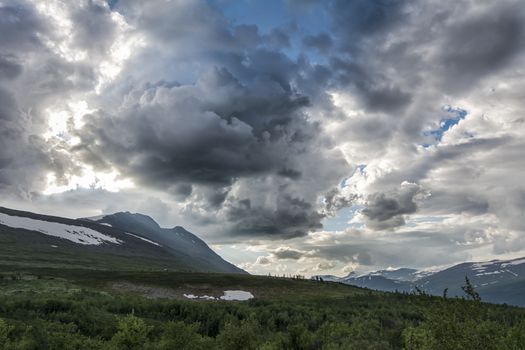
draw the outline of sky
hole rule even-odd
[[[70,217],[84,217],[126,211],[148,214],[165,227],[181,225],[204,239],[223,257],[254,274],[345,274],[397,267],[433,269],[465,261],[481,261],[525,256],[525,7],[521,1],[436,0],[420,1],[386,0],[269,0],[152,0],[82,0],[76,1],[0,0],[0,206]]]

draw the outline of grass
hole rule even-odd
[[[178,344],[185,338],[188,342],[181,348],[202,349],[313,349],[420,349],[423,344],[432,345],[427,349],[521,349],[525,344],[521,329],[525,324],[525,309],[423,295],[377,292],[336,283],[260,276],[199,273],[157,270],[112,270],[43,267],[38,266],[0,265],[0,333],[9,334],[4,343],[15,349],[94,349],[171,349],[180,347],[158,347],[170,340]],[[222,296],[223,290],[237,290],[251,291],[255,298],[246,302],[212,301],[195,301],[184,298],[183,293]],[[140,330],[149,335],[135,337],[133,332]],[[138,342],[132,347],[128,347],[130,341]]]
[[[325,298],[343,298],[351,295],[367,293],[380,293],[337,283],[322,283],[314,281],[262,276],[227,274],[194,273],[171,271],[106,271],[89,269],[36,267],[18,266],[0,266],[0,272],[4,277],[4,284],[8,284],[14,281],[21,284],[42,283],[47,280],[50,284],[60,282],[65,287],[64,280],[72,286],[113,292],[136,293],[138,288],[132,286],[144,286],[168,289],[180,297],[185,293],[192,293],[198,295],[210,295],[221,296],[224,290],[243,290],[251,292],[256,297],[260,299],[278,299],[289,300],[299,298],[316,298],[321,295]],[[118,284],[120,291],[112,287]]]
[[[69,269],[73,268],[82,269],[115,270],[161,270],[165,268],[181,271],[189,271],[190,267],[175,257],[166,254],[165,256],[154,255],[150,252],[141,253],[133,251],[119,250],[120,247],[90,246],[83,246],[67,241],[44,235],[37,232],[18,230],[0,226],[0,265],[9,266],[54,268],[59,269]]]

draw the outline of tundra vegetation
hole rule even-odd
[[[31,271],[2,272],[0,286],[0,349],[83,349],[167,349],[243,349],[440,349],[525,349],[525,309],[510,306],[482,303],[468,279],[465,285],[465,298],[455,298],[430,296],[422,292],[408,293],[384,293],[334,283],[274,277],[185,273],[175,272],[123,272],[39,269]],[[170,287],[177,291],[189,288],[195,293],[205,290],[212,293],[228,286],[250,290],[257,298],[242,302],[186,300],[182,298],[155,298],[124,290],[114,290],[107,286],[124,280],[129,284],[154,285],[164,288]]]

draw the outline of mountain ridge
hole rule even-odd
[[[119,222],[113,215],[92,218],[72,219],[0,207],[0,264],[30,265],[34,260],[43,266],[86,266],[99,269],[165,269],[179,271],[214,272],[223,273],[248,273],[227,262],[209,248],[205,242],[184,228],[162,229],[151,217],[141,214],[121,213]],[[164,242],[158,242],[147,233],[156,230],[167,230],[174,233],[173,237],[184,237],[191,242],[193,249],[182,251],[175,249]]]
[[[204,266],[214,266],[216,272],[235,273],[246,273],[245,271],[224,260],[205,243],[202,239],[180,226],[176,226],[172,228],[163,228],[153,219],[149,216],[139,213],[120,212],[112,214],[106,215],[94,222],[101,224],[108,224],[112,227],[137,234],[145,237],[161,244],[174,253],[183,256],[190,256]]]
[[[428,271],[409,268],[401,268],[390,270],[380,270],[358,275],[340,277],[334,276],[326,281],[337,282],[356,286],[385,291],[413,292],[417,288],[431,295],[442,295],[446,288],[449,296],[459,297],[464,295],[462,287],[465,283],[466,276],[479,293],[483,300],[491,302],[512,304],[519,306],[525,306],[525,257],[505,260],[495,259],[483,262],[465,262],[457,264],[439,271]],[[408,278],[411,275],[413,279]]]

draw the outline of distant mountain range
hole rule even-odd
[[[160,269],[184,271],[232,273],[246,273],[245,271],[224,260],[203,241],[195,235],[178,226],[170,229],[162,228],[149,216],[124,212],[94,218],[70,219],[14,210],[0,207],[0,265],[38,265],[44,267],[90,267],[100,269]]]
[[[202,240],[182,227],[162,228],[149,216],[124,212],[92,218],[70,219],[14,210],[0,207],[0,264],[7,266],[24,266],[84,268],[115,270],[163,270],[197,272],[235,273],[246,274],[246,272],[221,258]],[[430,272],[407,268],[381,270],[361,275],[354,273],[341,277],[328,275],[318,276],[324,280],[384,291],[396,291],[413,292],[416,287],[430,294],[439,295],[446,289],[449,296],[463,296],[462,287],[465,283],[465,275],[470,280],[484,301],[525,306],[525,257],[520,259],[462,263],[440,271]]]
[[[467,276],[484,301],[499,303],[504,303],[521,306],[525,306],[525,258],[510,260],[494,260],[486,262],[470,262],[462,263],[440,271],[430,272],[407,268],[403,268],[391,270],[382,270],[360,275],[352,273],[344,277],[340,277],[329,275],[313,276],[321,278],[325,281],[338,282],[361,287],[385,291],[396,291],[413,292],[416,287],[427,293],[441,296],[447,287],[447,296],[464,296],[461,286],[465,285],[465,276]]]

